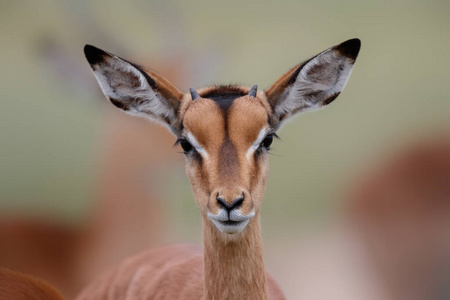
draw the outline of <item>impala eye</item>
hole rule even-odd
[[[261,141],[260,147],[263,147],[267,149],[268,150],[270,150],[270,145],[272,144],[273,140],[273,134],[269,134],[269,136],[268,134],[262,142]]]
[[[180,139],[179,142],[185,154],[186,154],[193,149],[193,147],[188,141],[184,139]]]

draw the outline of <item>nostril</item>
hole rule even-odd
[[[220,206],[228,210],[229,208],[229,207],[225,200],[218,195],[217,195],[216,199]]]
[[[244,200],[244,195],[236,199],[230,204],[229,204],[222,198],[218,195],[217,195],[216,199],[220,206],[224,208],[228,211],[237,208],[241,206]]]
[[[230,210],[236,208],[240,207],[242,204],[244,200],[244,195],[242,195],[242,196],[234,200],[229,207]]]

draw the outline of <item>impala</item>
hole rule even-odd
[[[324,51],[287,72],[265,91],[258,91],[256,85],[250,88],[243,86],[213,86],[182,93],[167,80],[155,72],[145,71],[140,67],[119,57],[89,45],[84,48],[85,55],[104,94],[115,106],[131,115],[144,117],[166,126],[177,138],[177,142],[183,150],[186,158],[186,171],[191,184],[196,203],[201,213],[203,232],[203,249],[188,245],[174,245],[148,251],[131,258],[87,288],[79,295],[78,300],[99,299],[209,299],[285,299],[277,283],[265,272],[260,222],[261,205],[268,172],[269,150],[277,131],[286,120],[300,113],[319,109],[331,103],[341,92],[347,83],[360,48],[360,40],[352,39]]]

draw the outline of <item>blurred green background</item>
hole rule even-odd
[[[57,220],[75,226],[82,224],[93,205],[102,154],[102,131],[108,104],[101,94],[82,52],[84,44],[89,43],[153,69],[177,84],[182,91],[211,84],[239,83],[267,88],[288,69],[323,50],[350,38],[359,37],[362,41],[362,48],[348,85],[337,101],[322,111],[303,115],[285,125],[279,134],[282,140],[274,142],[270,174],[262,213],[263,235],[269,239],[290,238],[302,228],[320,226],[339,211],[347,187],[365,167],[376,162],[377,158],[414,138],[432,136],[450,128],[450,32],[450,1],[331,1],[203,1],[40,1],[0,1],[0,91],[2,102],[0,113],[0,211],[4,214],[22,214]],[[149,176],[148,181],[158,180],[157,192],[167,199],[162,205],[170,240],[201,241],[200,217],[193,201],[179,148],[159,147],[158,151],[173,152],[175,157],[169,171],[159,176]],[[151,142],[158,148],[158,139]]]

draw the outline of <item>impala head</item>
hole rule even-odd
[[[183,93],[161,76],[151,71],[146,72],[138,66],[116,56],[89,45],[85,46],[85,54],[104,93],[115,106],[130,114],[146,117],[167,126],[176,137],[185,154],[187,174],[190,180],[198,207],[208,224],[214,224],[222,233],[233,234],[240,233],[260,210],[268,171],[268,153],[271,143],[282,123],[290,117],[305,111],[317,110],[331,103],[343,89],[350,75],[360,48],[360,40],[352,39],[324,51],[287,72],[266,91],[258,90],[256,85],[251,88],[239,86],[218,86],[204,88]]]

